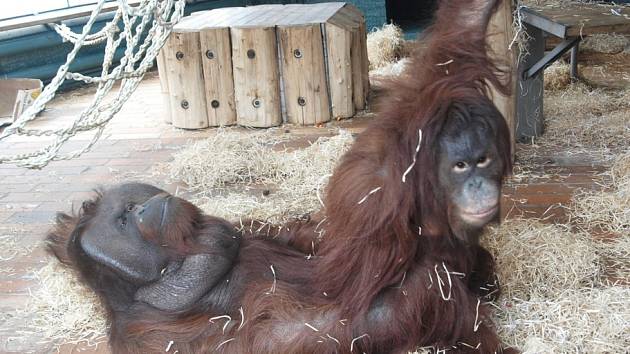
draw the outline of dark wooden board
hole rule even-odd
[[[630,6],[619,6],[596,4],[572,4],[560,6],[558,5],[534,6],[522,9],[524,16],[523,20],[527,23],[534,25],[550,33],[563,38],[579,36],[586,36],[598,33],[630,33]]]

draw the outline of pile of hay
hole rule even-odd
[[[367,48],[369,63],[369,71],[375,70],[396,62],[402,57],[404,38],[403,33],[401,28],[394,24],[386,24],[379,28],[375,29],[368,34],[367,39]]]
[[[409,62],[409,58],[404,58],[397,61],[386,65],[377,69],[371,71],[369,75],[377,77],[398,76],[401,75],[405,69]]]
[[[547,90],[553,90],[553,91],[565,89],[571,84],[570,69],[570,65],[561,61],[557,61],[547,68],[545,69],[544,76],[544,89]]]
[[[574,83],[569,85],[563,90],[550,91],[545,93],[544,111],[546,127],[546,133],[539,143],[552,144],[569,147],[573,150],[584,148],[609,149],[625,149],[630,139],[630,125],[627,120],[630,115],[630,89],[618,90],[599,88],[591,88],[582,83]]]
[[[484,238],[484,243],[496,255],[498,274],[503,293],[496,305],[495,321],[500,335],[506,344],[520,348],[526,353],[588,353],[621,352],[630,346],[630,338],[626,335],[630,328],[630,312],[628,308],[630,287],[611,284],[603,277],[601,264],[609,249],[608,245],[599,244],[586,233],[574,231],[567,225],[546,225],[533,220],[509,220],[499,227],[491,228]]]
[[[214,136],[193,143],[186,148],[174,154],[174,161],[169,164],[169,173],[171,178],[183,181],[190,186],[202,191],[209,190],[239,183],[249,184],[257,183],[274,175],[276,171],[266,163],[267,156],[272,153],[275,146],[287,139],[274,130],[252,131],[241,131],[230,129],[219,129]]]
[[[234,221],[239,219],[254,219],[277,223],[317,210],[322,206],[318,198],[318,191],[322,190],[338,159],[349,147],[353,141],[351,133],[341,130],[337,136],[320,138],[306,148],[289,151],[285,149],[281,150],[279,145],[282,140],[271,132],[246,133],[236,130],[221,130],[214,137],[196,143],[175,154],[170,170],[171,178],[186,181],[198,195],[194,200],[205,212]]]
[[[619,34],[595,34],[585,38],[580,44],[580,51],[589,52],[593,52],[609,54],[615,54],[630,50],[630,38],[627,36]]]
[[[609,173],[611,177],[612,182],[607,191],[598,192],[592,191],[579,191],[573,197],[573,204],[571,209],[571,213],[586,230],[594,230],[601,231],[618,235],[630,235],[630,150],[616,159]]]
[[[43,335],[52,341],[55,346],[83,343],[90,347],[106,342],[107,325],[104,308],[94,292],[79,283],[77,276],[55,260],[51,260],[48,264],[34,274],[42,286],[33,292],[31,300],[27,307],[27,311],[31,318],[30,325],[34,332]]]

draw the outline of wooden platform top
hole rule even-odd
[[[329,3],[307,4],[270,5],[263,5],[244,7],[236,7],[222,8],[194,13],[180,21],[174,28],[174,32],[194,32],[202,29],[236,27],[259,27],[292,26],[313,24],[331,22],[346,27],[358,26],[363,20],[361,12],[354,6],[341,2],[327,2]]]
[[[618,5],[596,4],[576,4],[566,5],[546,5],[526,7],[521,8],[521,12],[524,22],[533,25],[561,38],[584,36],[600,33],[630,33],[630,6]]]

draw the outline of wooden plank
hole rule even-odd
[[[50,11],[38,14],[24,16],[0,21],[0,32],[21,28],[58,22],[81,17],[90,16],[96,5],[90,4],[91,5],[86,5],[69,8]],[[105,3],[101,9],[100,13],[105,13],[115,11],[118,9],[118,2],[112,3]],[[142,0],[128,0],[128,4],[133,6],[139,4]]]
[[[523,22],[534,26],[541,29],[557,37],[565,38],[567,29],[564,25],[557,23],[543,15],[529,8],[525,7],[520,9],[522,16],[522,20]]]
[[[613,13],[616,8],[615,6],[599,4],[579,4],[575,3],[561,6],[553,5],[533,6],[529,8],[525,8],[521,10],[524,15],[524,21],[559,37],[564,38],[579,36],[586,36],[597,33],[630,33],[630,17]],[[560,29],[565,28],[565,33],[554,31],[555,28]]]
[[[351,51],[353,42],[353,33],[348,30],[329,23],[325,25],[326,31],[326,40],[328,52],[328,79],[330,91],[330,98],[332,106],[332,117],[336,119],[352,117],[355,112],[355,105],[353,99],[353,71]],[[362,91],[362,85],[357,91]]]
[[[627,24],[604,24],[598,25],[592,24],[586,28],[586,30],[579,26],[571,27],[567,30],[567,37],[582,37],[591,35],[596,34],[606,34],[610,33],[623,34],[630,34],[630,19]]]
[[[503,115],[510,131],[510,137],[512,149],[512,157],[514,157],[516,118],[516,98],[515,94],[516,86],[516,61],[517,55],[513,52],[518,49],[515,45],[511,51],[509,48],[513,35],[513,17],[514,6],[511,1],[503,1],[491,19],[487,29],[488,35],[487,40],[496,63],[511,76],[507,78],[512,85],[512,93],[508,96],[503,95],[493,88],[491,88],[491,95],[494,103],[498,109]]]
[[[188,129],[207,128],[208,124],[204,83],[201,59],[199,33],[195,32],[177,33],[173,32],[165,44],[165,53],[170,101],[172,124],[177,127]]]
[[[237,117],[237,123],[240,125],[256,127],[269,127],[278,125],[282,123],[279,83],[278,55],[277,50],[275,28],[269,27],[265,28],[232,28],[230,32],[232,41],[232,57]],[[253,49],[254,56],[250,59],[247,53]]]
[[[353,85],[353,99],[356,111],[366,109],[367,100],[370,88],[369,77],[369,62],[367,52],[367,30],[364,17],[359,9],[352,5],[346,4],[343,9],[354,14],[354,18],[359,22],[359,27],[357,31],[353,32],[352,53]]]
[[[286,16],[283,12],[281,5],[260,5],[255,7],[257,11],[252,12],[251,16],[234,24],[229,25],[232,27],[246,28],[263,27],[275,27],[274,19],[279,18]]]
[[[163,99],[166,104],[166,113],[164,116],[164,121],[169,124],[172,124],[170,103],[167,71],[167,67],[165,55],[165,50],[163,47],[159,52],[157,58],[156,58],[161,91]]]
[[[283,52],[282,67],[287,117],[289,123],[304,125],[311,125],[330,121],[330,106],[326,83],[325,67],[321,28],[319,24],[302,26],[278,27],[279,44]]]
[[[236,124],[236,110],[234,98],[234,84],[233,79],[230,38],[230,32],[228,28],[223,28],[219,29],[205,29],[200,31],[200,45],[205,87],[205,92],[207,107],[208,122],[210,126],[223,126]]]

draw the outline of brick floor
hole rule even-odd
[[[70,210],[92,195],[91,191],[99,186],[122,181],[130,178],[155,184],[171,192],[177,188],[186,192],[181,184],[168,184],[163,180],[148,173],[156,164],[170,160],[173,153],[192,140],[203,138],[213,134],[213,129],[194,131],[178,130],[164,123],[158,80],[154,75],[145,80],[120,113],[112,120],[101,140],[88,152],[75,160],[54,162],[42,170],[28,170],[0,164],[0,235],[6,234],[12,228],[17,229],[20,244],[35,247],[31,253],[0,262],[0,270],[9,270],[0,274],[0,310],[7,312],[25,305],[30,289],[37,285],[28,275],[30,270],[41,268],[47,261],[40,243],[56,212]],[[606,166],[596,161],[584,161],[568,163],[553,162],[549,164],[541,163],[539,174],[554,172],[550,177],[533,178],[527,181],[511,181],[504,187],[502,215],[512,217],[519,215],[545,217],[550,221],[562,220],[566,217],[562,206],[569,202],[572,191],[576,188],[600,188],[595,182],[602,178],[598,175]],[[60,95],[48,108],[35,125],[39,127],[61,126],[72,118],[91,97],[88,90]],[[20,326],[5,329],[0,322],[0,353],[46,352],[50,350],[50,345],[35,338],[26,341],[17,334]],[[42,141],[35,138],[16,137],[0,142],[0,150],[4,153],[28,152],[41,147]],[[300,138],[304,147],[312,137],[328,133],[327,129],[289,127],[286,131]],[[335,126],[343,127],[359,133],[369,121],[370,117],[347,121],[335,122]],[[103,345],[95,349],[82,346],[66,345],[61,350],[65,353],[80,351],[104,353],[108,350]],[[80,137],[64,148],[65,151],[80,148],[88,137]]]

